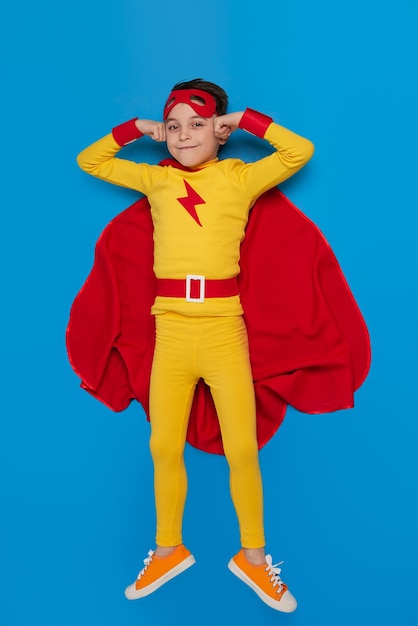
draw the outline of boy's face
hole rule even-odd
[[[200,117],[191,106],[185,103],[179,103],[173,107],[165,121],[167,146],[171,155],[185,167],[194,168],[201,164],[216,158],[221,143],[214,133],[214,123],[215,115],[210,118]]]

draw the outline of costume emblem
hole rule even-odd
[[[184,178],[183,180],[186,188],[187,196],[183,197],[177,199],[191,216],[195,220],[199,226],[202,226],[197,213],[195,206],[198,204],[204,204],[206,203]]]

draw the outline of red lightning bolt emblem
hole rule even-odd
[[[185,197],[177,198],[177,199],[191,216],[195,220],[199,226],[202,226],[195,208],[196,204],[204,204],[206,203],[199,195],[191,186],[187,181],[183,179],[186,188],[187,196]]]

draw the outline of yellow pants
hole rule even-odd
[[[184,459],[184,451],[189,415],[195,387],[199,379],[203,378],[210,387],[218,415],[225,454],[230,470],[230,490],[239,523],[242,547],[257,548],[264,546],[262,478],[260,472],[256,434],[256,421],[254,387],[249,359],[247,333],[242,317],[190,317],[168,313],[156,316],[156,344],[150,384],[150,413],[151,431],[150,446],[154,467],[154,479],[157,522],[156,541],[159,546],[173,546],[182,542],[182,523],[187,490],[187,477]]]

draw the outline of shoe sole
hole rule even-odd
[[[252,589],[259,597],[262,601],[275,610],[286,613],[290,613],[295,611],[297,607],[297,602],[287,590],[283,595],[281,600],[275,600],[272,598],[256,585],[253,580],[238,567],[233,559],[231,559],[228,564],[229,570]],[[294,600],[286,606],[286,601],[283,601],[287,593]]]
[[[151,594],[167,582],[186,570],[196,562],[194,557],[191,555],[180,563],[165,574],[152,583],[141,589],[137,590],[134,583],[125,590],[125,597],[129,600],[133,600],[141,598]]]

